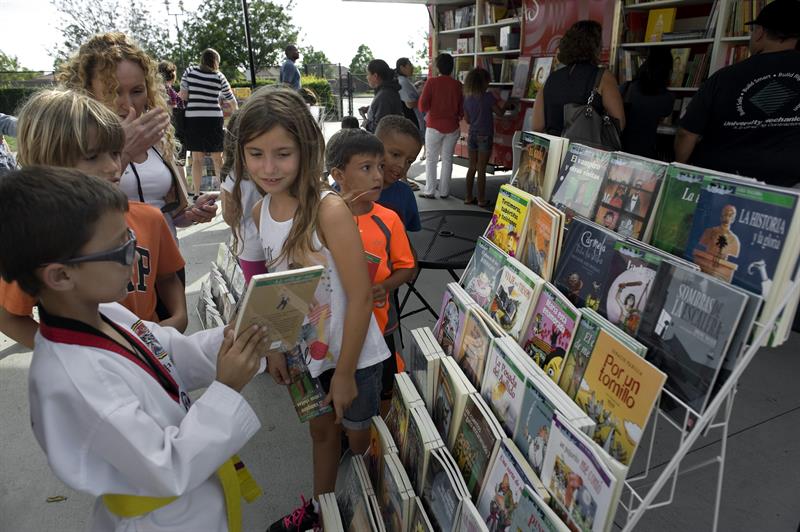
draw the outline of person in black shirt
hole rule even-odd
[[[651,158],[655,158],[657,154],[656,146],[658,125],[660,120],[672,113],[675,97],[666,89],[671,79],[672,63],[672,55],[668,49],[655,47],[650,49],[646,62],[642,66],[636,78],[632,81],[624,83],[621,88],[625,108],[626,126],[622,136],[623,151],[629,153]]]
[[[560,136],[564,128],[564,105],[572,103],[583,103],[587,101],[595,83],[602,47],[602,27],[598,22],[590,20],[581,20],[572,25],[565,33],[560,42],[557,59],[564,66],[550,74],[535,100],[533,111],[532,127],[534,131]],[[603,74],[598,90],[602,102],[595,101],[595,107],[599,110],[604,109],[608,115],[618,120],[621,129],[625,128],[625,114],[617,80],[607,69]]]
[[[800,143],[800,54],[795,50],[800,36],[800,3],[796,0],[776,0],[764,8],[753,22],[750,42],[751,58],[722,69],[708,79],[692,100],[683,119],[675,141],[676,160],[712,169],[739,174],[759,179],[771,184],[791,187],[800,183],[800,171],[797,154]]]

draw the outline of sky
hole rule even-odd
[[[422,48],[429,22],[425,7],[419,4],[406,4],[386,2],[358,2],[338,0],[294,0],[293,21],[301,30],[298,46],[312,46],[317,50],[322,50],[333,63],[349,64],[360,44],[368,45],[376,58],[382,58],[392,66],[398,57],[414,55],[407,44],[410,39],[419,42],[418,49]],[[0,18],[3,22],[0,31],[0,48],[6,55],[17,56],[23,66],[32,70],[51,70],[53,62],[47,51],[60,41],[59,15],[49,0],[0,0]],[[154,13],[165,16],[164,0],[143,0]],[[186,11],[196,9],[201,0],[184,0]],[[174,29],[174,17],[169,17],[170,24]],[[287,0],[274,0],[284,6]]]

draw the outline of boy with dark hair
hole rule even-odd
[[[239,392],[258,370],[260,354],[266,351],[264,331],[255,326],[234,339],[231,330],[223,337],[222,327],[186,337],[173,328],[142,321],[115,301],[125,298],[136,254],[136,237],[126,224],[127,197],[114,185],[76,170],[33,166],[6,175],[0,183],[0,274],[7,282],[15,281],[28,293],[38,298],[41,321],[29,374],[30,414],[33,431],[54,473],[70,487],[97,497],[93,517],[92,530],[116,530],[122,527],[152,530],[237,530],[241,525],[240,497],[252,500],[259,492],[235,454],[260,427],[258,418]],[[209,387],[193,405],[188,393],[203,387]]]
[[[358,119],[355,117],[350,115],[344,117],[341,122],[341,129],[356,129],[360,128]]]
[[[399,325],[396,307],[389,302],[389,294],[414,277],[415,265],[414,256],[400,218],[395,212],[376,203],[383,185],[381,167],[384,154],[384,147],[375,135],[360,129],[344,129],[333,135],[326,146],[326,163],[344,198],[349,205],[359,229],[365,251],[381,259],[373,280],[373,311],[390,351],[395,355],[395,345],[393,334]],[[395,356],[390,356],[384,363],[382,392],[381,397],[383,404],[390,399],[397,365]]]
[[[412,122],[404,117],[397,115],[390,115],[383,118],[378,125],[375,134],[383,144],[384,151],[383,186],[378,203],[395,211],[400,217],[407,231],[417,231],[421,229],[419,213],[415,197],[409,185],[403,181],[407,176],[407,172],[419,153],[421,148],[418,131]]]

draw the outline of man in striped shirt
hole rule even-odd
[[[288,85],[296,90],[300,90],[301,86],[299,70],[295,64],[295,62],[300,56],[299,52],[296,46],[290,43],[285,49],[286,58],[281,67],[279,81]]]

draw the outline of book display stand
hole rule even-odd
[[[740,356],[732,372],[705,409],[703,414],[699,415],[668,391],[662,390],[662,399],[667,396],[685,412],[682,424],[678,424],[659,408],[651,429],[647,459],[644,471],[639,475],[626,479],[625,486],[619,509],[626,513],[626,523],[622,530],[626,532],[634,530],[646,511],[670,505],[674,499],[678,477],[716,463],[718,467],[713,513],[712,531],[716,532],[718,528],[729,424],[738,381],[758,351],[766,342],[778,318],[800,289],[800,281],[795,278],[778,308],[765,321],[754,324],[759,328],[753,339]],[[653,453],[656,429],[660,418],[666,419],[668,425],[680,433],[680,443],[669,462],[658,475],[648,489],[642,483],[654,473],[651,460]],[[685,458],[699,438],[712,430],[721,430],[720,448],[717,455],[709,459],[680,470]],[[660,501],[655,500],[665,487],[670,483],[668,497]]]

